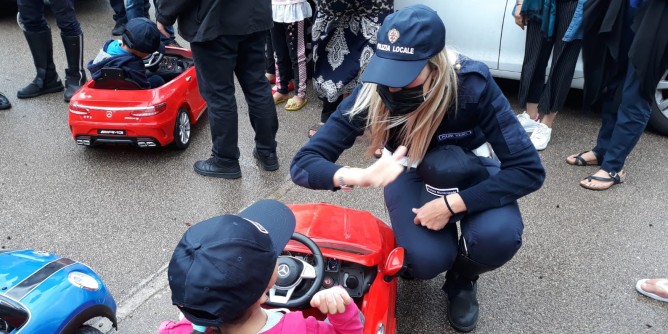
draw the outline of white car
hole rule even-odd
[[[424,4],[436,10],[443,20],[446,27],[446,45],[471,58],[486,63],[494,76],[519,80],[523,62],[526,31],[519,28],[515,23],[512,12],[516,4],[516,0],[394,0],[396,9],[419,3]],[[668,70],[658,85],[652,107],[652,112],[649,123],[656,131],[668,137]],[[580,58],[576,67],[572,87],[581,89],[584,83],[582,69],[582,63]]]

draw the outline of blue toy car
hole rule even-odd
[[[87,266],[79,262],[50,253],[32,250],[0,250],[0,334],[93,334],[102,332],[86,324],[90,320],[100,317],[106,317],[116,328],[116,303],[97,274]]]

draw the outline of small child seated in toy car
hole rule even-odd
[[[168,269],[168,279],[172,294],[172,303],[177,306],[186,318],[177,323],[169,321],[161,323],[158,334],[172,334],[205,332],[240,333],[340,333],[361,334],[363,329],[359,310],[345,289],[339,286],[317,292],[310,304],[328,316],[328,322],[319,321],[312,317],[304,319],[302,312],[283,312],[287,310],[264,310],[260,305],[266,301],[268,292],[279,277],[277,258],[291,237],[295,228],[295,216],[288,207],[276,200],[260,200],[236,215],[225,215],[212,218],[194,225],[187,230],[174,251]],[[199,325],[193,330],[193,323]]]
[[[121,40],[108,40],[104,45],[94,60],[90,61],[87,67],[91,74],[93,80],[97,81],[103,77],[104,70],[111,68],[116,68],[122,70],[124,79],[137,84],[138,88],[145,89],[159,87],[165,83],[164,79],[158,75],[147,75],[145,66],[142,59],[157,51],[164,52],[164,46],[160,40],[160,33],[155,23],[144,17],[131,19],[126,25]]]

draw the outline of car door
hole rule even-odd
[[[395,8],[397,9],[416,4],[424,4],[436,10],[446,26],[446,45],[451,48],[473,59],[481,61],[488,65],[490,69],[495,70],[499,68],[499,52],[506,5],[507,1],[514,3],[516,1],[498,0],[395,0]]]

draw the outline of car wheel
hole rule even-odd
[[[104,333],[100,331],[95,328],[86,325],[81,327],[76,330],[75,334],[102,334]]]
[[[651,104],[651,113],[649,123],[656,131],[665,136],[668,136],[668,71],[665,72],[656,89],[654,102],[653,100]]]
[[[185,149],[189,146],[191,133],[191,127],[190,116],[185,108],[180,108],[177,116],[174,131],[174,135],[173,148],[181,150]]]

